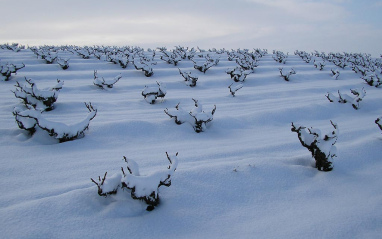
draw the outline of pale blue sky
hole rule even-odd
[[[15,42],[26,45],[134,45],[144,47],[166,46],[170,48],[176,45],[189,46],[199,46],[203,48],[266,48],[270,51],[274,49],[292,52],[297,49],[309,51],[362,52],[378,56],[382,51],[382,0],[234,0],[142,0],[138,1],[118,0],[67,0],[63,1],[49,0],[0,0],[2,13],[0,17],[0,43]]]

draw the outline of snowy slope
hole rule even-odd
[[[154,75],[149,78],[129,64],[125,70],[114,64],[94,58],[85,59],[68,52],[58,52],[64,57],[70,57],[70,69],[62,70],[58,64],[47,64],[26,49],[19,52],[0,50],[1,62],[23,63],[27,65],[8,81],[0,82],[0,149],[1,155],[0,166],[0,231],[3,238],[223,238],[378,238],[382,233],[382,179],[380,175],[382,168],[381,153],[382,135],[374,121],[382,115],[382,90],[368,85],[349,68],[342,70],[338,80],[331,79],[331,62],[321,71],[294,55],[289,55],[285,65],[275,62],[271,53],[261,58],[255,72],[249,75],[234,98],[227,87],[233,82],[225,72],[227,68],[236,66],[235,62],[228,61],[226,55],[222,55],[217,66],[213,66],[204,74],[194,69],[192,60],[183,60],[176,66],[168,64],[156,57],[158,64],[153,66]],[[16,81],[23,81],[24,77],[31,78],[42,87],[52,87],[58,79],[65,82],[52,111],[42,113],[47,119],[71,125],[85,118],[88,112],[83,102],[90,102],[98,111],[83,139],[60,143],[39,129],[32,138],[18,127],[12,114],[13,108],[21,104],[12,92]],[[165,152],[178,153],[179,165],[172,179],[171,187],[160,187],[161,204],[150,213],[143,202],[131,199],[127,191],[106,198],[98,196],[96,185],[89,179],[120,171],[123,156],[133,159],[139,164],[142,174],[149,174],[166,168],[168,164]],[[331,130],[330,119],[339,125],[338,157],[333,161],[333,172],[321,172],[314,168],[314,162],[309,151],[301,146],[296,133],[291,132],[291,122],[317,128],[324,132]],[[182,109],[189,110],[195,106],[192,97],[200,101],[207,112],[217,107],[213,120],[205,132],[195,133],[190,124],[177,125],[164,112],[164,108],[174,108],[179,102]],[[368,92],[357,111],[348,104],[330,103],[324,95],[328,92],[348,92],[352,88],[363,88]],[[145,86],[155,86],[157,80],[167,85],[167,95],[155,104],[148,104],[141,94]],[[93,84],[94,70],[106,78],[112,78],[121,73],[122,77],[112,88],[103,90]],[[199,77],[196,87],[187,87],[178,69],[190,71]],[[279,67],[294,68],[297,73],[287,82],[280,77]]]

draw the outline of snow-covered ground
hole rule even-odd
[[[1,62],[24,63],[25,67],[12,76],[10,81],[0,81],[0,189],[0,231],[3,238],[380,238],[382,234],[382,132],[374,122],[382,113],[382,90],[368,85],[348,67],[341,69],[338,80],[332,79],[330,68],[337,68],[328,61],[322,71],[315,68],[312,62],[307,64],[298,56],[290,54],[285,65],[272,60],[272,51],[260,59],[254,73],[249,75],[234,98],[228,88],[233,82],[225,71],[238,65],[222,54],[219,63],[204,74],[195,70],[191,60],[181,60],[176,67],[163,61],[156,56],[157,65],[153,65],[154,76],[146,77],[130,63],[127,68],[91,57],[87,60],[68,52],[58,52],[62,57],[70,57],[68,70],[62,70],[57,63],[47,64],[27,48],[18,52],[0,50]],[[11,111],[22,103],[14,95],[16,81],[24,82],[24,77],[31,79],[41,88],[53,87],[58,79],[65,82],[53,110],[41,114],[48,120],[70,124],[74,124],[86,118],[89,112],[83,102],[91,102],[97,112],[83,138],[62,143],[58,142],[40,129],[31,137],[18,127]],[[168,168],[167,152],[172,155],[178,152],[179,163],[170,187],[159,187],[161,202],[152,212],[147,212],[145,202],[131,199],[129,192],[120,191],[116,196],[100,197],[97,193],[97,186],[89,179],[120,172],[125,165],[123,155],[139,163],[140,174],[147,175]],[[339,136],[336,144],[338,157],[334,158],[332,172],[318,171],[310,152],[300,144],[296,133],[291,132],[291,122],[320,129],[324,133],[333,130],[330,120],[338,124]],[[206,130],[197,134],[189,123],[178,125],[163,110],[173,108],[179,103],[184,110],[190,110],[195,106],[192,98],[197,99],[208,113],[216,106],[216,111]],[[330,92],[350,93],[350,89],[364,87],[367,93],[357,111],[349,104],[330,103],[324,95]],[[167,95],[153,104],[148,104],[141,94],[145,86],[157,86],[156,81],[166,83]],[[111,79],[122,73],[122,78],[111,88],[102,89],[93,84],[95,69],[100,77]],[[177,68],[191,72],[199,77],[195,87],[187,86]],[[279,67],[296,70],[287,83],[280,75]]]

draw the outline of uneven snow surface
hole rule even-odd
[[[241,89],[232,97],[228,88],[233,82],[225,71],[238,65],[233,61],[228,61],[225,54],[220,55],[219,63],[203,73],[195,70],[192,60],[181,60],[176,67],[161,60],[159,54],[155,58],[157,65],[153,65],[154,76],[147,77],[130,63],[126,68],[96,58],[84,59],[74,53],[59,51],[58,56],[69,59],[69,69],[63,70],[57,63],[47,64],[27,49],[18,52],[0,50],[0,62],[24,63],[25,67],[9,80],[0,82],[0,216],[0,238],[318,238],[380,238],[382,234],[382,132],[374,122],[382,113],[382,89],[369,86],[348,67],[340,70],[338,80],[332,79],[331,68],[338,68],[328,62],[322,71],[290,53],[285,65],[272,60],[272,51],[260,59],[255,71],[247,76]],[[89,114],[83,102],[90,102],[98,111],[83,138],[61,143],[40,129],[31,137],[17,126],[12,111],[22,103],[11,91],[15,90],[16,80],[23,84],[26,77],[36,82],[40,88],[50,87],[60,80],[65,82],[52,111],[41,113],[47,120],[72,125],[84,119]],[[166,152],[173,154],[178,153],[179,164],[172,178],[172,186],[159,188],[160,205],[150,212],[146,211],[145,202],[131,199],[129,191],[121,191],[113,197],[99,197],[97,187],[89,178],[120,173],[125,164],[123,155],[139,163],[141,175],[148,175],[168,167]],[[336,145],[338,157],[334,158],[332,172],[321,172],[316,169],[310,152],[300,144],[296,133],[291,132],[291,122],[318,129],[325,133],[332,131],[331,120],[339,125],[339,136]],[[216,105],[216,113],[204,132],[196,133],[190,124],[178,125],[164,112],[165,108],[172,109],[179,103],[184,110],[194,108],[193,98],[198,100],[208,112]],[[364,87],[367,93],[357,111],[349,104],[330,103],[325,96],[328,92],[347,92],[351,89]],[[156,81],[166,83],[167,95],[153,104],[147,104],[141,93],[145,86],[156,86]],[[95,70],[106,78],[112,78],[121,73],[122,77],[114,86],[103,90],[93,84]],[[187,86],[178,68],[198,77],[197,86]],[[287,83],[280,75],[279,67],[296,70]]]

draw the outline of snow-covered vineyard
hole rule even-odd
[[[16,44],[2,44],[0,48],[0,96],[1,168],[0,227],[3,238],[233,238],[378,238],[382,233],[382,193],[380,173],[382,169],[382,58],[374,58],[367,54],[296,51],[292,53],[262,49],[205,49],[186,47],[144,49],[139,47],[71,46],[51,46],[27,47]]]

